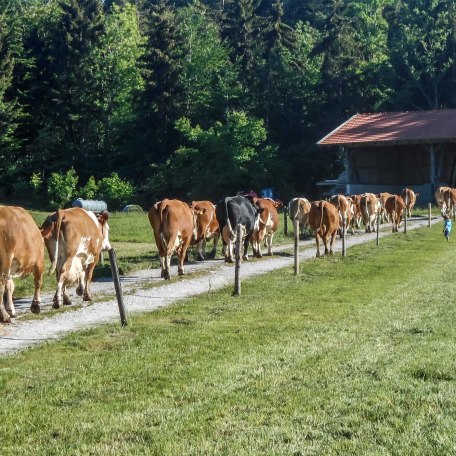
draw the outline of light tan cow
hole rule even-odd
[[[378,194],[378,199],[380,203],[381,209],[380,208],[380,213],[382,221],[386,219],[388,221],[390,221],[389,216],[386,210],[385,205],[387,199],[391,196],[393,196],[391,193],[387,192],[383,192]]]
[[[322,239],[325,249],[325,254],[333,255],[333,248],[335,239],[339,225],[339,215],[337,210],[334,205],[326,201],[316,201],[311,203],[311,208],[309,214],[309,225],[315,235],[317,246],[317,251],[316,255],[317,257],[321,256],[320,249],[320,238]],[[328,246],[328,241],[329,243],[329,249]]]
[[[14,289],[13,278],[22,278],[32,273],[34,277],[34,295],[31,306],[31,312],[40,313],[41,290],[43,281],[44,265],[44,244],[38,227],[29,213],[21,207],[7,206],[0,206],[0,298],[0,322],[9,323],[16,315],[12,296]],[[6,293],[6,307],[3,298]]]
[[[77,207],[61,209],[47,217],[41,228],[41,232],[52,264],[49,273],[56,272],[57,282],[57,288],[53,301],[53,308],[59,308],[62,304],[71,306],[71,301],[66,291],[67,287],[77,283],[76,294],[83,297],[83,301],[92,301],[90,287],[94,269],[98,262],[102,250],[109,250],[111,246],[109,240],[109,226],[107,222],[109,214],[106,210],[98,215]]]
[[[401,196],[405,204],[409,219],[412,215],[412,211],[416,203],[416,201],[419,195],[419,193],[415,193],[412,189],[407,188],[403,188]]]
[[[392,223],[392,232],[398,232],[399,227],[402,220],[403,214],[406,207],[404,202],[401,196],[396,195],[392,195],[388,197],[385,203],[385,209]]]
[[[309,214],[311,203],[306,198],[302,197],[298,197],[291,200],[288,205],[288,214],[292,222],[294,223],[294,220],[298,220],[301,237],[302,235],[303,237],[305,229],[309,223]]]
[[[187,250],[191,242],[195,242],[197,238],[197,228],[196,219],[198,212],[191,208],[185,203],[179,200],[165,199],[154,204],[148,214],[149,220],[153,231],[156,244],[158,249],[161,267],[161,277],[166,280],[170,279],[170,261],[173,254],[176,250],[178,257],[178,275],[184,275],[184,262]]]
[[[361,196],[360,206],[364,224],[366,228],[366,232],[373,232],[376,230],[376,226],[379,208],[379,203],[378,199],[375,194],[371,193],[366,193]]]
[[[451,190],[451,187],[441,186],[435,190],[434,195],[436,203],[438,207],[442,212],[443,213],[445,213],[446,209],[445,207],[444,196],[445,191],[450,190]]]
[[[353,214],[352,202],[351,197],[349,201],[344,195],[338,194],[339,195],[334,195],[330,197],[329,202],[335,206],[339,213],[340,235],[343,236],[341,231],[345,223],[345,229],[347,230],[351,223],[352,214]],[[352,229],[352,235],[354,232]]]
[[[444,203],[444,207],[442,207],[442,215],[445,215],[450,218],[453,217],[453,220],[455,220],[456,204],[456,190],[451,188],[448,188],[448,189],[444,191],[443,196]]]
[[[206,256],[206,241],[213,239],[213,246],[210,255],[211,258],[215,259],[218,241],[220,237],[220,230],[215,211],[215,205],[208,201],[193,201],[188,205],[197,214],[196,223],[197,231],[196,240],[191,242],[191,244],[197,244],[198,260],[204,261]]]
[[[272,256],[272,245],[273,237],[279,226],[279,216],[277,210],[284,206],[281,201],[277,201],[270,198],[253,198],[252,202],[255,207],[259,209],[260,213],[256,220],[252,234],[251,241],[254,254],[257,258],[262,258],[261,244],[264,239],[268,249],[268,255]]]

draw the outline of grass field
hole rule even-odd
[[[305,262],[298,278],[288,268],[243,283],[243,296],[232,298],[231,289],[208,294],[132,320],[128,329],[113,325],[85,331],[2,360],[0,422],[3,455],[115,455],[262,455],[455,455],[456,393],[455,322],[456,272],[453,266],[456,237],[446,244],[439,225],[383,239],[379,248],[372,243],[351,248],[345,261],[339,256]]]

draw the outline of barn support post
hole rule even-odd
[[[109,256],[112,274],[114,284],[116,293],[120,316],[122,326],[127,326],[128,322],[126,308],[124,303],[118,268],[115,252],[113,248],[108,250]]]
[[[436,153],[435,149],[434,144],[429,145],[430,161],[430,200],[432,201],[436,187],[437,176],[436,175]]]
[[[428,203],[428,227],[431,227],[432,208],[432,204],[430,203]]]
[[[299,275],[299,225],[299,221],[296,219],[294,219],[294,271],[294,275]]]
[[[284,235],[287,236],[288,232],[287,220],[288,214],[288,210],[287,206],[285,206],[283,207],[284,225]]]
[[[235,273],[234,296],[241,296],[241,276],[240,278],[241,260],[242,234],[242,228],[241,224],[238,224],[236,230],[235,256]]]

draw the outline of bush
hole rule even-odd
[[[47,192],[49,199],[49,207],[54,210],[62,207],[72,201],[75,196],[78,178],[74,169],[70,169],[63,175],[56,173],[52,173],[48,181]]]
[[[129,181],[120,179],[117,173],[112,173],[111,176],[101,179],[98,184],[98,194],[100,198],[107,202],[109,209],[119,209],[131,201],[135,193],[135,188]]]
[[[79,193],[83,199],[92,200],[98,195],[98,186],[97,184],[94,176],[91,176],[87,182],[86,185],[81,188]]]

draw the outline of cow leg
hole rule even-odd
[[[30,309],[32,313],[36,313],[36,314],[40,313],[40,309],[41,299],[40,295],[43,283],[43,269],[37,266],[35,266],[33,270],[34,280],[34,295]]]
[[[198,254],[197,255],[197,259],[200,261],[204,261],[205,259],[205,257],[206,241],[204,237],[197,245],[197,250]]]
[[[325,255],[327,255],[329,254],[328,243],[328,233],[324,233],[322,236],[322,238],[325,250]],[[335,233],[337,236],[337,229]]]
[[[85,272],[81,278],[81,285],[83,282],[83,301],[92,301],[92,297],[90,289],[90,285],[92,280],[93,272],[97,262],[93,262],[86,267],[86,271]]]
[[[7,284],[8,283],[6,283],[8,279],[1,278],[0,281],[0,297],[1,295],[0,304],[0,322],[8,323],[12,322],[10,316],[6,310],[4,304],[4,299],[5,291]]]
[[[15,309],[13,299],[13,295],[15,287],[14,283],[12,279],[8,279],[6,282],[5,287],[5,306],[6,310],[8,313],[12,318],[16,317]]]
[[[317,247],[316,257],[320,257],[321,256],[320,249],[320,242],[319,235],[317,232],[315,235]]]
[[[178,266],[178,275],[180,276],[184,275],[184,259],[191,239],[189,238],[181,247],[178,257],[179,261]]]
[[[215,259],[217,250],[217,247],[219,239],[220,236],[217,234],[215,234],[213,238],[213,246],[210,255],[210,257]]]
[[[268,254],[269,256],[273,256],[272,247],[272,242],[274,234],[275,233],[269,233],[266,238],[267,246],[268,250]]]
[[[65,287],[66,283],[67,273],[67,263],[65,263],[62,268],[59,275],[59,273],[57,273],[58,280],[56,293],[55,293],[53,301],[53,308],[56,309],[60,308],[64,302]]]

